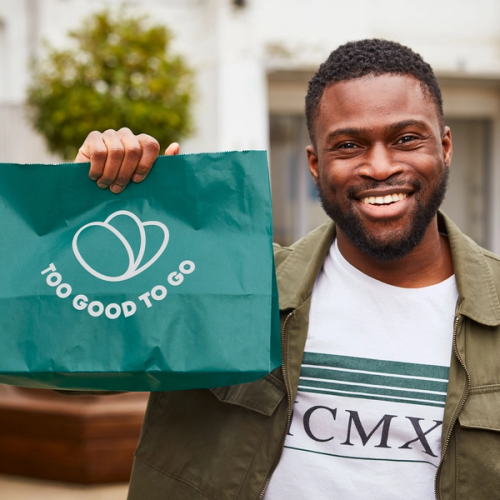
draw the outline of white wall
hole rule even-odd
[[[105,6],[116,7],[124,2],[132,12],[148,13],[154,21],[166,23],[175,33],[174,48],[184,55],[197,74],[197,97],[194,110],[197,132],[182,145],[185,151],[268,148],[268,122],[266,74],[278,69],[305,69],[317,67],[334,48],[345,41],[367,37],[385,37],[407,44],[421,53],[439,73],[478,74],[500,75],[500,32],[498,28],[500,16],[500,2],[496,0],[420,0],[417,4],[395,0],[352,0],[348,2],[337,0],[248,0],[243,8],[236,8],[230,0],[93,0],[3,0],[0,4],[0,77],[0,103],[21,103],[28,80],[27,66],[30,53],[40,53],[40,46],[33,41],[44,39],[62,48],[67,42],[66,31],[78,26],[86,15]],[[5,124],[0,126],[0,134],[9,134]],[[0,160],[6,161],[5,152],[0,152]]]

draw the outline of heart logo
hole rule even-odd
[[[137,216],[129,211],[122,210],[116,212],[111,215],[103,222],[93,222],[85,225],[78,230],[73,239],[72,248],[75,256],[84,269],[97,278],[109,282],[118,282],[127,280],[139,274],[151,266],[163,253],[168,243],[169,237],[169,232],[167,228],[163,223],[155,221],[141,222]],[[129,264],[125,273],[120,276],[107,276],[94,270],[83,258],[78,248],[78,237],[85,229],[94,226],[104,227],[113,233],[123,244],[127,253],[129,260]],[[140,249],[136,258],[131,246],[122,233],[109,223],[112,219],[121,215],[129,216],[137,225],[140,235]],[[162,244],[154,256],[147,262],[141,266],[142,261],[146,247],[146,235],[145,226],[156,226],[162,229],[164,236]]]

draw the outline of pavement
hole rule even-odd
[[[98,486],[86,486],[28,478],[17,476],[0,475],[0,499],[3,500],[126,500],[128,488],[128,484],[124,483]]]

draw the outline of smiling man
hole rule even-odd
[[[310,172],[316,183],[324,209],[332,220],[289,248],[275,247],[282,327],[283,366],[257,382],[219,389],[152,394],[131,480],[130,500],[183,499],[296,500],[359,499],[500,499],[500,365],[497,360],[500,349],[500,260],[468,239],[438,209],[445,194],[452,153],[451,133],[444,123],[441,94],[432,69],[413,50],[385,40],[362,40],[341,46],[332,53],[310,82],[305,109],[312,144],[306,150]],[[77,161],[91,160],[90,176],[103,188],[121,191],[130,179],[136,183],[146,176],[158,151],[155,139],[125,130],[91,134],[80,150]],[[168,148],[166,154],[178,154],[176,143]]]
[[[448,236],[438,230],[437,211],[445,195],[451,157],[451,133],[444,125],[440,90],[428,65],[410,50],[390,42],[370,40],[345,45],[334,52],[310,82],[306,109],[312,145],[307,147],[308,166],[317,186],[324,210],[336,222],[336,236],[312,289],[307,338],[292,421],[282,457],[265,498],[274,499],[330,498],[332,491],[341,498],[377,499],[400,498],[430,499],[434,497],[434,476],[440,460],[442,423],[453,335],[453,318],[458,296]]]

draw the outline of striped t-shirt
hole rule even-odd
[[[441,432],[451,353],[454,315],[458,294],[454,277],[429,287],[414,289],[394,287],[367,276],[349,264],[334,244],[313,289],[308,335],[297,396],[283,454],[265,495],[265,500],[329,500],[333,498],[356,500],[430,500],[434,498],[434,477],[441,455]]]

